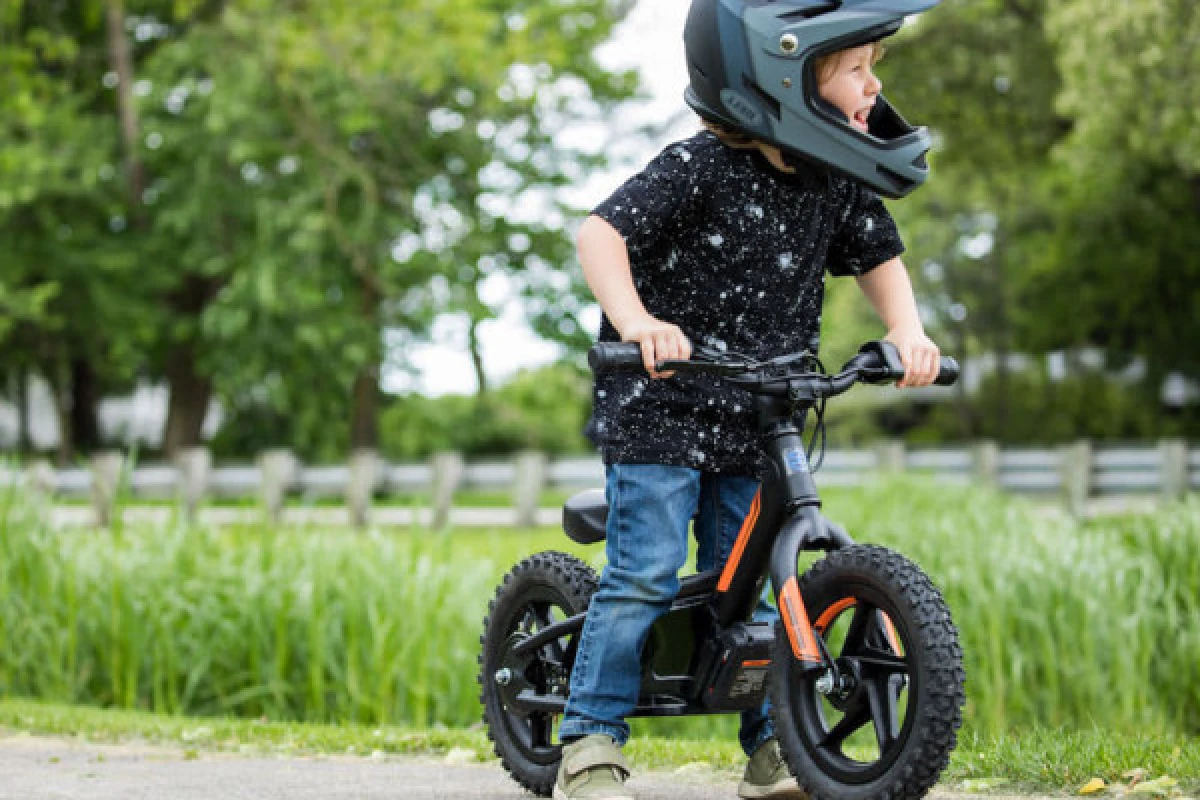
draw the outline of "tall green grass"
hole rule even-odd
[[[163,712],[326,722],[470,725],[479,719],[475,674],[480,626],[495,584],[513,563],[535,550],[553,548],[575,552],[599,567],[603,550],[575,547],[556,531],[351,531],[165,528],[54,532],[34,510],[11,495],[0,497],[0,694]],[[847,525],[856,539],[893,545],[922,565],[941,586],[962,632],[968,675],[967,726],[983,735],[1033,725],[1200,731],[1200,506],[1194,503],[1152,515],[1081,525],[986,491],[899,481],[828,495],[827,514]],[[726,718],[715,721],[639,721],[642,730],[730,734],[736,721]]]

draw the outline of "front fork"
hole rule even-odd
[[[797,566],[799,553],[804,550],[824,550],[839,549],[854,544],[844,530],[825,519],[815,504],[797,508],[783,525],[773,547],[770,559],[770,574],[784,628],[795,659],[811,668],[823,667],[830,671],[834,682],[838,678],[836,665],[826,650],[823,642],[814,630],[798,586]]]

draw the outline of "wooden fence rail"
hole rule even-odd
[[[355,452],[347,465],[305,465],[286,449],[264,452],[251,464],[214,466],[209,452],[201,447],[184,452],[174,464],[139,464],[130,469],[122,452],[95,454],[87,467],[56,469],[42,461],[24,467],[0,466],[0,488],[12,487],[51,499],[90,499],[97,524],[108,525],[117,502],[174,499],[191,516],[210,499],[251,499],[260,505],[269,519],[278,521],[289,497],[307,500],[343,498],[355,526],[368,523],[373,500],[382,497],[417,497],[430,511],[429,523],[437,527],[446,525],[457,492],[466,489],[507,493],[516,525],[528,526],[537,520],[542,491],[579,489],[603,486],[604,467],[596,457],[549,460],[543,453],[525,452],[511,459],[467,462],[457,453],[439,453],[426,463],[388,463],[372,451]],[[829,451],[815,481],[822,487],[854,486],[881,472],[904,472],[952,483],[978,482],[1022,494],[1061,499],[1072,513],[1081,514],[1090,499],[1118,496],[1158,497],[1170,502],[1200,488],[1200,448],[1178,439],[1127,446],[1097,446],[1087,440],[1052,449],[1003,449],[991,442],[946,449],[907,449],[902,442],[885,441],[870,449]]]

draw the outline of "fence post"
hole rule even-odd
[[[120,451],[103,451],[93,455],[91,461],[91,497],[97,527],[108,528],[112,521],[112,515],[125,458]]]
[[[999,487],[1000,457],[999,448],[996,442],[991,440],[983,440],[976,443],[973,447],[973,467],[976,480],[981,484],[991,487]]]
[[[1060,464],[1062,488],[1065,505],[1071,515],[1080,518],[1086,515],[1087,501],[1091,494],[1092,482],[1092,447],[1090,441],[1082,440],[1073,444],[1063,446],[1060,451]]]
[[[204,447],[190,447],[182,450],[176,458],[176,465],[179,471],[179,495],[185,517],[190,523],[195,520],[199,508],[207,494],[212,466],[211,451]]]
[[[465,468],[462,455],[456,452],[435,453],[432,459],[432,480],[431,497],[432,515],[431,526],[435,529],[443,529],[447,524],[454,496],[462,480]]]
[[[374,494],[380,483],[383,474],[382,463],[377,451],[368,448],[354,450],[351,456],[346,494],[348,508],[352,524],[356,527],[361,528],[367,525]]]
[[[523,451],[516,456],[515,467],[514,503],[516,510],[516,524],[520,527],[533,527],[536,523],[537,512],[540,506],[540,497],[545,484],[547,458],[545,454],[537,451]]]
[[[1160,454],[1162,499],[1166,502],[1181,501],[1185,496],[1189,487],[1188,447],[1186,440],[1172,439],[1165,439],[1160,442],[1159,446]]]
[[[50,505],[57,490],[57,477],[55,469],[49,461],[40,458],[29,465],[25,475],[25,485],[37,505]]]
[[[298,469],[298,461],[289,449],[272,449],[261,454],[259,461],[262,477],[261,491],[265,511],[271,523],[277,524],[281,518],[286,492],[294,483]]]
[[[877,468],[883,473],[900,473],[904,471],[906,463],[906,454],[905,445],[902,440],[883,440],[876,445]]]

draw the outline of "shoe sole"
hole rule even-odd
[[[808,800],[808,795],[791,779],[786,779],[770,786],[761,786],[748,783],[744,781],[738,786],[738,796],[744,800]]]
[[[585,798],[587,800],[635,800],[632,794],[612,794]],[[567,794],[556,784],[553,790],[553,800],[571,800]]]

